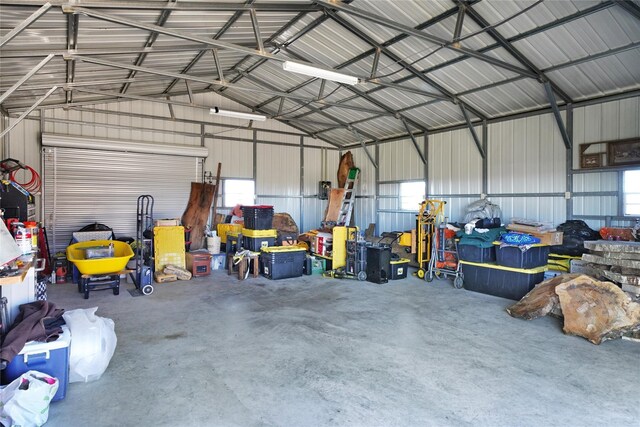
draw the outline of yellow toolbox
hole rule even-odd
[[[242,228],[243,228],[242,224],[236,224],[222,223],[217,225],[217,233],[221,240],[221,242],[226,244],[227,240],[227,232],[237,233],[241,232]]]
[[[155,271],[162,271],[165,266],[169,264],[185,269],[185,235],[183,226],[163,226],[161,227],[154,227],[154,245],[155,267]]]

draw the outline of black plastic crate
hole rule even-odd
[[[527,269],[541,267],[547,265],[550,247],[545,245],[533,246],[524,251],[522,251],[518,246],[512,246],[496,247],[496,263],[503,266],[516,268]]]
[[[472,245],[458,244],[457,248],[458,252],[458,256],[460,260],[482,263],[495,262],[496,260],[496,252],[495,245],[487,248],[483,248]]]
[[[519,300],[535,287],[535,285],[543,281],[545,267],[539,267],[535,269],[518,269],[500,266],[493,264],[486,264],[470,263],[465,261],[461,261],[463,277],[463,285],[465,289],[491,295],[514,300]]]
[[[265,247],[270,247],[275,245],[276,237],[255,237],[243,236],[243,248],[251,251],[258,252]]]
[[[391,272],[390,280],[395,280],[404,279],[407,277],[409,262],[411,260],[402,258],[401,259],[390,262]]]
[[[274,211],[273,206],[266,206],[244,206],[242,207],[244,223],[244,228],[255,230],[263,230],[272,229],[272,224]]]
[[[302,250],[294,250],[296,251],[274,252],[262,252],[260,257],[261,271],[264,276],[273,280],[298,277],[302,276],[306,257],[306,251]]]

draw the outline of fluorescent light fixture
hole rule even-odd
[[[359,81],[357,77],[344,74],[311,66],[295,62],[285,61],[283,64],[283,70],[310,76],[333,81],[351,85],[356,85]]]
[[[210,114],[214,114],[222,116],[251,120],[260,121],[265,121],[267,116],[262,115],[242,112],[227,110],[223,110],[216,107],[210,108]]]

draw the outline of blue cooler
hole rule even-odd
[[[65,398],[68,383],[69,363],[69,354],[71,338],[70,332],[67,326],[62,325],[63,332],[56,341],[46,342],[31,341],[27,343],[20,353],[11,361],[2,373],[2,384],[8,384],[23,374],[30,370],[35,370],[49,375],[58,379],[59,383],[59,387],[52,401],[57,401]]]

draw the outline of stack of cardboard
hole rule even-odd
[[[562,245],[563,241],[563,233],[557,231],[552,225],[536,221],[518,218],[511,218],[511,224],[507,225],[506,228],[511,231],[529,234],[540,239],[542,245]]]
[[[602,276],[616,283],[620,284],[623,290],[636,296],[640,296],[640,242],[616,241],[585,241],[584,246],[591,252],[582,256],[582,260],[589,263],[591,268],[595,268]]]

